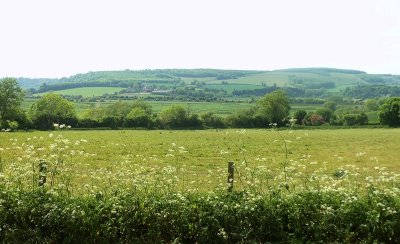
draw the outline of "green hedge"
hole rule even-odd
[[[247,192],[235,192],[231,193],[217,192],[191,194],[187,193],[149,194],[137,194],[131,191],[122,192],[106,197],[99,195],[76,197],[59,197],[54,194],[39,192],[22,192],[0,188],[0,242],[11,243],[19,242],[60,243],[152,243],[169,242],[198,243],[283,242],[389,242],[400,243],[400,199],[395,195],[384,193],[371,192],[355,195],[344,194],[339,192],[308,192],[292,194],[284,194],[280,192],[272,192],[260,195]]]

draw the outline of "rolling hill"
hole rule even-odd
[[[80,93],[86,90],[81,88],[96,87],[103,87],[99,91],[110,94],[115,93],[118,87],[120,96],[139,93],[152,93],[156,95],[181,95],[218,97],[223,96],[229,97],[252,96],[259,96],[276,89],[284,89],[293,97],[325,97],[333,94],[355,98],[379,97],[383,96],[400,95],[400,75],[380,74],[368,74],[364,71],[327,68],[293,68],[272,71],[240,70],[194,69],[172,69],[105,71],[90,72],[57,79],[40,79],[18,78],[20,85],[34,94],[39,93],[41,94],[52,91],[67,95],[85,95]],[[105,88],[115,88],[109,90]]]

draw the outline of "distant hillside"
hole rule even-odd
[[[123,88],[122,93],[157,92],[176,92],[183,94],[202,91],[206,93],[211,91],[214,95],[235,96],[259,96],[278,88],[286,89],[292,96],[321,97],[334,93],[338,93],[357,98],[363,98],[372,96],[371,90],[374,95],[382,96],[395,95],[390,92],[395,91],[400,84],[400,75],[390,75],[368,74],[364,71],[328,68],[293,68],[270,71],[242,70],[194,69],[172,69],[108,71],[89,72],[59,79],[39,79],[19,78],[20,85],[26,89],[30,89],[32,93],[38,93],[88,87],[114,87]],[[367,92],[359,93],[360,87]],[[375,86],[380,87],[376,93]]]
[[[33,79],[29,78],[18,78],[20,85],[24,88],[39,88],[42,84],[52,85],[56,83],[80,83],[103,82],[105,86],[111,84],[124,86],[124,85],[137,82],[157,82],[161,83],[166,82],[174,82],[179,81],[183,78],[203,78],[210,77],[218,79],[234,79],[248,75],[263,72],[261,71],[224,70],[208,69],[157,69],[155,70],[142,70],[104,71],[90,72],[82,74],[78,74],[68,77],[64,77],[59,79],[37,78]]]

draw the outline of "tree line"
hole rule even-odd
[[[191,112],[180,105],[174,105],[158,114],[153,112],[151,106],[142,100],[131,102],[120,101],[105,107],[93,107],[88,110],[79,119],[74,108],[74,104],[61,96],[53,93],[46,94],[35,102],[28,111],[24,111],[20,106],[24,98],[24,92],[18,85],[17,80],[13,78],[2,78],[0,82],[0,123],[2,129],[52,129],[54,123],[70,125],[77,128],[91,128],[106,127],[115,129],[120,128],[176,129],[183,128],[223,128],[228,127],[263,128],[268,127],[271,123],[281,127],[289,121],[289,98],[283,90],[276,90],[263,96],[247,109],[239,110],[227,117],[222,117],[212,112],[208,112],[199,114]],[[335,102],[325,102],[321,108],[314,112],[307,112],[303,110],[296,111],[292,116],[298,124],[307,125],[320,125],[324,124],[341,125],[365,125],[369,120],[364,112],[356,109],[343,111],[337,108]],[[400,126],[400,97],[394,97],[385,100],[385,102],[380,108],[379,116],[381,124]],[[371,101],[369,106],[374,109],[378,109],[376,101]]]
[[[75,110],[73,102],[69,101],[58,94],[50,93],[43,96],[34,103],[32,105],[30,109],[19,117],[9,117],[7,121],[3,126],[9,126],[11,121],[17,124],[19,128],[36,129],[45,130],[53,128],[53,123],[70,125],[75,128],[98,128],[105,127],[114,129],[121,128],[173,129],[194,128],[215,128],[238,127],[267,127],[269,123],[283,124],[284,119],[288,117],[290,109],[287,96],[281,91],[277,91],[267,95],[258,101],[257,104],[248,109],[251,114],[249,118],[242,118],[240,113],[235,114],[224,118],[212,112],[207,112],[199,114],[194,113],[180,105],[174,105],[166,109],[159,114],[154,113],[151,106],[143,100],[138,99],[132,102],[120,101],[114,103],[107,106],[92,107],[86,111],[82,116],[78,117]]]

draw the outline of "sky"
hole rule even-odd
[[[108,70],[172,68],[203,68],[269,70],[300,67],[326,67],[362,70],[371,73],[381,73],[400,74],[400,0],[220,0],[76,0],[14,0],[0,2],[0,77],[60,78],[91,71]]]

